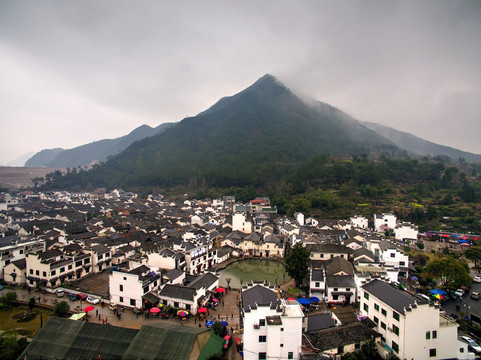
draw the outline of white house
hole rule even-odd
[[[234,213],[232,217],[232,231],[238,231],[249,234],[253,231],[253,224],[251,219],[246,214],[242,213]]]
[[[244,326],[244,358],[247,360],[270,359],[300,359],[302,340],[302,328],[304,315],[299,304],[294,305],[288,304],[282,299],[278,299],[274,291],[262,285],[257,284],[253,286],[242,289],[242,314]]]
[[[393,214],[388,213],[385,213],[381,214],[375,214],[374,217],[374,225],[375,231],[382,232],[386,231],[388,229],[394,229],[396,225],[397,219],[395,215]]]
[[[25,258],[26,254],[40,251],[44,250],[44,246],[45,242],[34,238],[26,240],[23,240],[15,236],[9,236],[5,237],[0,237],[0,277],[4,279],[4,267],[10,263]]]
[[[350,218],[350,220],[351,224],[356,227],[363,229],[368,229],[368,219],[365,217],[360,215],[356,215]]]
[[[127,271],[112,271],[109,277],[110,301],[115,304],[128,307],[141,309],[143,304],[142,296],[152,290],[158,289],[161,283],[161,278],[160,273],[156,271],[157,269],[152,269],[144,265],[138,267]]]
[[[418,236],[419,230],[418,232],[418,227],[410,223],[399,223],[394,229],[394,233],[396,241],[397,240],[403,241],[407,240],[416,241]]]
[[[392,352],[401,359],[423,360],[428,359],[453,359],[457,357],[458,349],[458,339],[457,335],[458,325],[455,321],[441,312],[439,307],[423,301],[380,280],[374,280],[362,286],[360,290],[361,298],[360,310],[361,314],[367,316],[378,326],[374,329],[382,335],[378,349],[383,357]]]

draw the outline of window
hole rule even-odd
[[[80,260],[81,261],[76,261],[76,265],[75,263],[76,267],[80,267],[82,265],[82,261]]]
[[[288,352],[288,359],[293,359],[293,352]]]
[[[190,310],[189,311],[191,310],[191,305],[190,304],[186,304],[186,310]]]
[[[281,342],[280,347],[284,347],[284,343],[283,345]]]
[[[174,307],[178,308],[179,306],[179,302],[174,302]]]
[[[365,292],[364,293],[364,298],[368,300],[369,300],[369,294]]]
[[[395,325],[393,325],[393,333],[399,336],[399,328]]]
[[[123,292],[123,286],[121,283],[119,286],[119,291]]]
[[[316,288],[320,287],[320,282],[315,282],[315,286]]]
[[[398,321],[400,320],[400,316],[399,313],[398,313],[394,311],[393,312],[393,318]]]
[[[437,338],[437,331],[435,330],[433,331],[432,332],[432,338],[435,339]]]
[[[259,322],[259,326],[265,326],[265,319],[260,319]]]
[[[400,263],[400,266],[405,266],[405,262],[404,261],[400,261],[399,265]]]
[[[84,264],[89,264],[90,262],[90,258],[86,258],[88,259],[84,259]]]
[[[429,355],[430,357],[434,357],[438,356],[436,354],[436,349],[434,348],[435,349],[430,349],[429,351]]]
[[[381,309],[381,311],[382,315],[387,316],[387,311],[385,309]]]
[[[334,291],[338,291],[338,288],[334,288],[333,292]]]
[[[395,351],[397,353],[399,353],[399,345],[395,342],[393,340],[392,345],[393,346],[391,346],[394,352]]]
[[[390,256],[392,258],[396,257],[395,256],[395,253],[391,253]]]
[[[382,327],[385,331],[386,329],[387,328],[385,323],[383,322],[381,322],[381,329]]]
[[[39,270],[36,270],[36,275],[39,276]]]
[[[258,359],[261,360],[265,360],[267,359],[266,354],[266,352],[260,352],[258,356]]]
[[[365,303],[364,302],[363,308],[366,312],[370,311],[367,309],[369,308],[367,304]]]
[[[266,335],[260,335],[259,338],[259,342],[262,343],[266,342]]]
[[[374,304],[374,309],[378,311],[379,311],[380,308],[378,304]]]
[[[72,269],[72,265],[68,265],[68,270],[71,270]]]
[[[56,274],[56,270],[52,270],[51,272],[51,276],[54,276]]]
[[[361,348],[361,344],[360,343],[356,343],[355,346],[355,350],[359,350]]]
[[[375,315],[374,317],[374,322],[377,324],[379,324],[379,320]]]
[[[136,306],[136,300],[134,299],[130,299],[130,305],[132,306]]]
[[[43,271],[43,277],[46,277],[47,275],[46,271]]]
[[[426,331],[426,339],[430,339],[431,338],[430,333],[430,331]]]
[[[119,297],[119,302],[123,303],[124,300],[123,297]]]
[[[346,288],[346,291],[350,291],[350,288]]]
[[[103,255],[101,254],[99,255],[98,256],[98,261],[100,261],[103,257]]]
[[[342,354],[344,352],[344,348],[345,347],[341,346],[337,348],[337,352],[338,354]]]
[[[320,254],[320,258],[324,258],[324,254]]]
[[[311,252],[310,257],[314,257],[314,254],[312,253]]]
[[[29,271],[32,276],[33,274],[33,269],[30,269]]]
[[[336,295],[333,295],[333,300],[338,300],[338,297],[340,296]]]
[[[284,331],[284,328],[281,328],[280,331]]]
[[[66,272],[65,271],[65,267],[61,267],[63,268],[60,268],[60,273]]]

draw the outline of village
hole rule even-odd
[[[298,212],[292,217],[280,216],[267,197],[259,197],[240,204],[232,195],[218,199],[171,201],[160,195],[139,199],[136,194],[118,190],[108,193],[100,189],[90,193],[59,192],[3,194],[0,203],[0,273],[5,283],[15,288],[24,300],[33,295],[52,306],[63,298],[76,307],[70,308],[89,322],[143,330],[145,324],[164,323],[184,329],[195,329],[197,338],[215,323],[223,321],[227,335],[220,347],[228,347],[228,358],[263,359],[333,359],[361,349],[369,342],[374,342],[378,353],[384,358],[391,355],[403,359],[451,358],[474,359],[475,355],[468,343],[458,338],[458,325],[433,298],[416,293],[415,270],[404,249],[417,243],[420,235],[415,224],[401,222],[391,213],[376,214],[372,219],[354,215],[347,220],[315,219]],[[232,263],[249,259],[268,259],[280,263],[296,244],[300,244],[310,252],[310,265],[303,292],[295,292],[293,281],[279,275],[274,282],[243,279],[239,286],[231,286],[230,279],[221,284],[222,271]],[[192,354],[193,342],[177,345]],[[385,236],[386,229],[392,231],[391,239]],[[177,336],[173,329],[167,329],[171,337]],[[56,322],[55,327],[68,326]],[[91,310],[84,312],[86,306],[92,306]]]

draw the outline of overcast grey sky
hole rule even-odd
[[[280,0],[256,1],[139,1],[106,0],[46,1],[0,0],[0,165],[28,152],[57,147],[70,148],[94,141],[122,136],[143,124],[156,126],[164,122],[176,122],[205,110],[221,97],[239,92],[269,72],[292,89],[339,108],[360,120],[377,122],[438,143],[481,154],[481,1],[386,1],[382,0],[354,1],[284,1]]]

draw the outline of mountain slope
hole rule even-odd
[[[44,167],[51,161],[59,154],[63,151],[65,150],[61,148],[55,148],[53,149],[45,149],[35,154],[25,162],[25,167]]]
[[[308,105],[271,75],[265,75],[248,88],[233,96],[223,98],[207,110],[194,117],[187,118],[163,133],[135,143],[94,171],[98,181],[106,181],[106,185],[141,186],[185,184],[205,180],[208,185],[223,186],[257,184],[267,180],[272,180],[289,173],[304,161],[319,153],[344,154],[358,154],[368,152],[376,145],[392,143],[341,111],[320,102]]]
[[[86,166],[106,160],[111,156],[115,155],[126,149],[129,145],[136,141],[162,132],[175,124],[172,123],[164,123],[155,128],[145,125],[140,126],[127,135],[114,139],[105,139],[70,149],[65,150],[61,149],[43,150],[27,161],[26,166],[44,166],[53,168],[60,167],[71,167]]]
[[[443,155],[450,157],[454,159],[463,158],[469,162],[481,162],[481,155],[471,153],[463,151],[450,147],[441,145],[424,140],[408,133],[402,132],[386,126],[375,123],[367,122],[363,122],[367,127],[390,140],[399,147],[416,154],[421,155],[428,155],[432,156]]]

